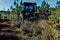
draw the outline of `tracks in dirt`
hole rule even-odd
[[[46,20],[44,19],[38,21],[38,26],[42,27],[43,28],[47,27],[46,26]]]
[[[15,27],[7,26],[9,25],[0,24],[0,40],[18,40],[17,35],[16,37],[17,32]]]

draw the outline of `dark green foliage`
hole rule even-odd
[[[51,6],[49,4],[44,1],[43,1],[41,5],[42,8],[49,8]]]
[[[18,2],[19,0],[16,1]]]
[[[12,11],[13,7],[13,6],[11,6],[10,8]]]
[[[60,1],[57,1],[57,8],[60,8]]]
[[[46,2],[44,0],[41,5],[44,9],[46,5]]]
[[[14,5],[16,5],[16,1],[14,1]]]

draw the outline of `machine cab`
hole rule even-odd
[[[24,2],[23,5],[23,9],[22,9],[25,13],[27,12],[31,13],[29,12],[34,12],[35,11],[36,3],[26,2]]]
[[[25,20],[26,19],[30,19],[33,15],[36,10],[36,3],[28,2],[24,2],[22,8],[23,19]]]

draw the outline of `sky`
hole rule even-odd
[[[0,0],[0,10],[8,10],[11,6],[12,5],[13,5],[14,0]],[[23,0],[23,2],[36,2],[38,6],[41,6],[41,4],[44,0],[27,0]],[[55,7],[56,6],[56,2],[59,0],[45,0],[47,3],[50,4],[50,7]],[[22,0],[20,0],[20,1],[21,1]]]

